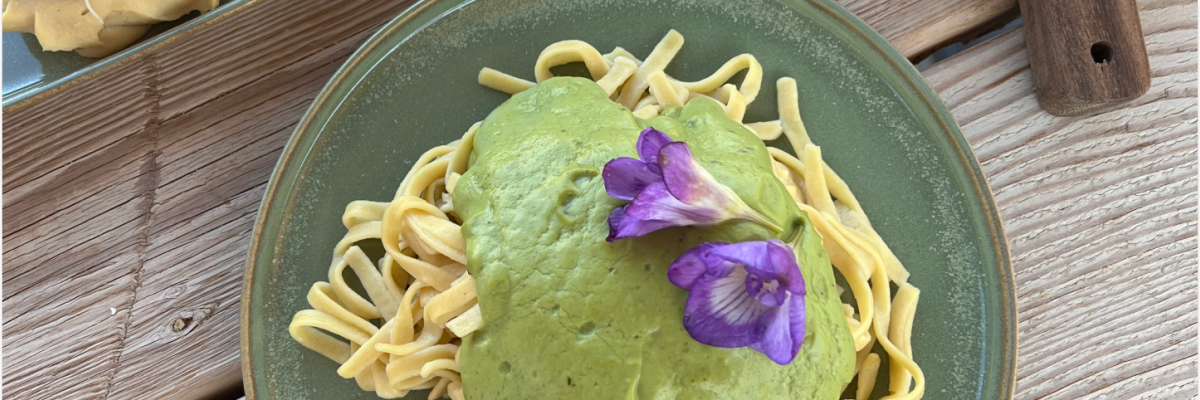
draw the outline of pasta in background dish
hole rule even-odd
[[[328,281],[314,284],[307,295],[311,309],[298,311],[288,329],[297,342],[341,364],[336,373],[385,398],[402,397],[412,390],[431,389],[429,399],[446,396],[456,400],[464,399],[457,352],[462,339],[483,324],[472,278],[466,267],[465,243],[453,203],[454,186],[466,170],[477,122],[457,141],[431,149],[417,160],[390,202],[355,201],[348,205],[342,219],[347,233],[335,247]],[[832,263],[846,280],[855,302],[842,305],[857,350],[855,399],[870,397],[881,363],[881,354],[871,352],[878,343],[888,358],[888,399],[920,399],[924,392],[925,377],[913,358],[910,333],[920,291],[907,282],[908,272],[875,231],[847,184],[822,160],[821,149],[811,142],[800,117],[796,81],[788,77],[777,80],[779,120],[743,123],[746,108],[758,96],[763,79],[761,65],[749,53],[734,57],[707,78],[693,82],[678,81],[662,72],[682,47],[684,38],[672,29],[643,61],[619,47],[604,55],[585,42],[570,39],[549,45],[537,58],[534,74],[537,83],[553,77],[552,67],[581,61],[594,81],[615,101],[643,119],[653,118],[670,106],[680,106],[699,96],[717,100],[729,118],[738,121],[764,141],[785,136],[799,156],[769,147],[774,173],[813,222]],[[532,87],[535,83],[484,67],[478,78],[481,85],[513,95]],[[377,262],[369,259],[355,243],[379,239],[387,254]],[[367,296],[358,295],[342,278],[347,267],[360,279]],[[743,70],[747,71],[740,87],[727,83],[731,77]],[[890,284],[899,288],[893,297]]]

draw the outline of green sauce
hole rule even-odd
[[[553,78],[513,97],[491,113],[476,133],[471,165],[457,185],[453,201],[464,221],[470,272],[475,276],[484,326],[463,342],[460,361],[467,399],[836,399],[853,374],[854,356],[852,340],[836,292],[832,269],[815,229],[773,175],[765,145],[750,132],[726,117],[717,103],[700,98],[651,120],[640,120],[605,95],[592,81],[578,78]],[[624,202],[607,196],[600,174],[604,164],[615,157],[636,157],[635,143],[641,129],[651,125],[675,139],[687,142],[697,158],[716,179],[732,188],[745,202],[789,230],[777,235],[785,241],[801,230],[800,260],[808,291],[806,339],[795,362],[781,367],[750,348],[724,349],[696,343],[681,326],[687,292],[669,283],[665,272],[675,258],[698,243],[710,241],[736,242],[768,239],[776,234],[750,222],[731,222],[708,228],[670,228],[642,237],[606,243],[608,213]]]

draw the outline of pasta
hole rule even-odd
[[[375,391],[381,398],[400,398],[412,390],[431,389],[429,399],[445,396],[458,400],[463,399],[457,352],[461,339],[478,328],[482,321],[476,301],[474,280],[466,270],[465,244],[460,233],[460,223],[449,202],[456,179],[465,171],[474,126],[460,141],[431,149],[420,158],[406,177],[391,202],[354,201],[347,206],[342,219],[347,232],[335,247],[328,281],[314,284],[307,295],[311,309],[297,312],[288,330],[297,342],[340,364],[337,373],[344,378],[354,378],[363,390]],[[370,240],[381,241],[387,254],[375,263],[355,244]],[[355,292],[342,276],[348,267],[363,285],[366,298]],[[381,318],[383,325],[378,328],[370,321]]]
[[[328,282],[314,283],[307,297],[312,309],[297,312],[288,330],[299,343],[342,365],[336,373],[387,399],[403,396],[412,390],[431,389],[429,399],[446,396],[456,400],[463,399],[458,350],[461,339],[480,328],[483,322],[475,292],[475,282],[466,269],[465,243],[460,232],[461,222],[453,207],[454,186],[465,172],[478,122],[457,141],[431,149],[417,160],[390,202],[355,201],[348,205],[342,217],[347,233],[335,247]],[[762,82],[762,67],[750,53],[733,57],[709,77],[693,82],[678,81],[663,72],[685,43],[682,35],[672,29],[643,61],[619,47],[604,55],[586,42],[571,40],[551,44],[539,55],[533,74],[537,83],[553,77],[552,67],[582,61],[591,77],[614,100],[641,118],[652,118],[669,107],[682,105],[698,96],[717,100],[727,115],[764,140],[786,137],[799,156],[769,147],[775,174],[800,208],[808,213],[836,270],[844,277],[855,302],[842,305],[857,350],[855,400],[870,397],[884,356],[888,357],[888,399],[914,400],[923,397],[925,381],[920,367],[913,361],[911,330],[920,291],[907,282],[908,273],[874,229],[847,184],[822,160],[821,148],[812,143],[800,117],[796,80],[784,77],[776,82],[779,120],[743,123],[746,107],[757,98]],[[537,84],[485,67],[478,74],[479,84],[512,95]],[[356,243],[379,239],[387,255],[373,263]],[[362,282],[366,298],[351,289],[342,276],[347,268]],[[743,69],[746,73],[740,87],[726,82]],[[883,354],[872,352],[875,344],[883,348]],[[891,283],[899,287],[893,297]]]

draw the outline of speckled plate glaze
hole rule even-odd
[[[46,52],[42,50],[35,35],[15,32],[4,32],[2,36],[3,44],[3,76],[2,81],[3,105],[5,109],[17,104],[28,104],[39,100],[52,92],[89,79],[108,69],[140,57],[148,51],[194,33],[222,19],[242,10],[258,0],[223,0],[217,9],[198,16],[194,12],[178,20],[155,24],[139,42],[123,50],[102,59],[89,59],[72,52]]]
[[[332,247],[345,232],[339,220],[347,202],[357,199],[388,200],[414,160],[426,149],[456,139],[474,122],[482,119],[508,96],[479,86],[475,76],[484,65],[530,78],[537,54],[548,44],[565,39],[584,39],[603,51],[619,45],[643,57],[671,27],[680,31],[688,41],[667,72],[688,81],[706,76],[730,57],[749,51],[761,61],[768,84],[747,113],[747,121],[776,119],[773,79],[790,75],[799,81],[802,113],[814,141],[823,147],[825,158],[853,188],[878,231],[912,273],[911,281],[923,291],[914,325],[913,348],[928,378],[927,399],[1010,399],[1014,390],[1017,330],[1012,268],[997,210],[977,162],[949,113],[911,65],[866,25],[829,0],[692,0],[670,1],[595,0],[425,0],[391,22],[354,54],[316,99],[285,150],[268,187],[252,240],[245,279],[242,318],[242,355],[246,392],[249,399],[376,399],[335,374],[336,364],[295,344],[286,330],[294,312],[308,307],[304,295],[313,282],[325,280]],[[885,393],[882,379],[875,393]]]

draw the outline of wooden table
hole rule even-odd
[[[4,393],[17,398],[233,398],[241,395],[238,330],[240,288],[248,240],[265,185],[283,145],[316,93],[350,53],[382,24],[409,6],[411,1],[349,0],[260,0],[240,13],[37,103],[6,110],[3,143],[3,355]],[[952,111],[985,170],[1004,219],[1016,270],[1020,321],[1018,398],[1195,398],[1197,391],[1197,4],[1190,0],[1139,0],[1153,75],[1151,92],[1120,110],[1084,117],[1056,118],[1040,110],[1033,91],[1022,29],[1011,30],[925,70],[924,75]],[[907,55],[917,56],[1016,17],[1016,0],[841,0]]]

